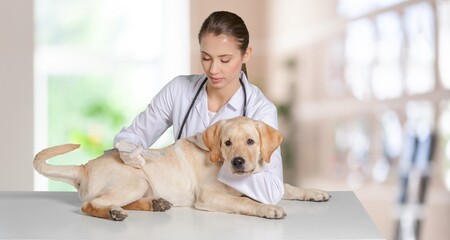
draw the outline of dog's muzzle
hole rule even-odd
[[[236,157],[232,159],[231,163],[234,169],[239,172],[239,171],[243,171],[244,169],[245,163],[245,159],[241,157]]]

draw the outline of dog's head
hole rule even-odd
[[[238,174],[250,174],[262,171],[263,161],[269,163],[271,154],[280,146],[282,140],[282,136],[280,132],[266,124],[260,121],[256,121],[250,118],[244,117],[239,117],[231,119],[222,120],[214,124],[205,130],[202,135],[203,141],[205,145],[210,151],[210,160],[214,162],[221,161],[231,169],[231,172]]]

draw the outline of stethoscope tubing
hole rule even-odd
[[[182,132],[185,125],[187,121],[187,119],[198,97],[206,82],[207,82],[208,78],[206,77],[201,84],[198,89],[192,101],[184,118],[177,137],[177,140],[181,138]],[[247,99],[247,94],[246,89],[243,82],[241,78],[239,80],[241,85],[243,89],[244,97],[243,106],[244,104],[243,114],[242,116],[246,117]]]

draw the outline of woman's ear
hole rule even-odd
[[[247,63],[250,59],[252,52],[253,48],[252,50],[252,46],[248,46],[247,49],[243,55],[243,62],[244,64]]]
[[[270,161],[270,158],[272,154],[280,145],[282,141],[282,136],[280,132],[274,128],[268,125],[261,121],[257,121],[257,127],[260,137],[261,144],[260,147],[261,156],[263,160],[267,163],[271,162]]]
[[[204,144],[209,150],[210,151],[209,156],[211,161],[214,162],[221,161],[222,159],[220,146],[221,138],[221,129],[224,122],[224,120],[220,120],[222,121],[217,122],[209,127],[204,131],[202,135],[202,139]]]

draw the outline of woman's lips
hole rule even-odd
[[[211,82],[213,83],[217,83],[221,82],[223,78],[216,78],[210,77]]]

